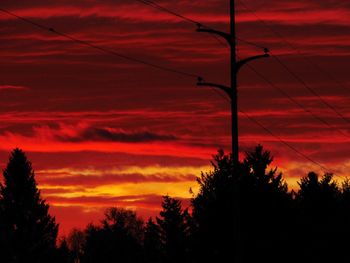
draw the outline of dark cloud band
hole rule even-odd
[[[81,132],[76,136],[58,136],[59,140],[67,142],[83,142],[87,141],[120,142],[135,143],[142,142],[165,141],[173,141],[178,139],[172,135],[166,135],[149,132],[149,131],[132,133],[120,132],[102,128],[88,128]]]

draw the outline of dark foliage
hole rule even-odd
[[[163,249],[164,249],[163,245],[161,241],[161,230],[159,226],[151,219],[153,218],[149,218],[145,228],[144,239],[145,262],[150,263],[157,263],[161,262],[164,257]]]
[[[40,196],[40,192],[37,187],[34,172],[31,165],[23,151],[15,149],[11,154],[8,164],[3,173],[4,182],[0,187],[0,194],[1,198],[0,203],[1,214],[0,221],[0,246],[2,258],[2,262],[48,262],[54,258],[58,226],[55,222],[55,218],[48,214],[49,207]]]
[[[257,146],[253,152],[247,152],[243,161],[237,166],[233,165],[232,157],[225,155],[221,150],[214,158],[212,171],[201,175],[198,179],[199,191],[193,198],[189,210],[182,207],[181,201],[167,196],[163,197],[159,217],[154,221],[150,218],[146,224],[133,211],[117,208],[111,208],[106,211],[104,219],[97,225],[89,224],[84,231],[75,229],[56,246],[57,226],[54,218],[48,214],[49,207],[41,197],[37,188],[32,168],[24,153],[17,149],[12,153],[7,167],[4,171],[4,182],[0,189],[0,242],[1,262],[10,263],[35,262],[90,263],[119,262],[132,263],[233,262],[236,257],[243,263],[259,262],[350,262],[347,238],[350,234],[350,181],[346,180],[341,184],[337,183],[331,174],[320,176],[313,172],[302,178],[299,183],[299,190],[289,192],[280,172],[271,166],[273,159],[269,151],[264,151],[262,146]]]
[[[223,262],[227,258],[235,258],[235,253],[240,252],[239,257],[248,262],[256,259],[271,261],[269,248],[272,244],[276,247],[283,242],[286,237],[282,231],[284,225],[288,220],[291,204],[291,197],[287,189],[287,185],[283,182],[281,174],[276,169],[266,170],[272,161],[270,153],[264,151],[259,145],[254,152],[247,153],[244,162],[238,167],[233,167],[232,159],[221,151],[214,158],[213,166],[214,170],[210,173],[204,174],[198,180],[200,187],[200,192],[192,201],[195,226],[193,234],[195,257],[198,262],[207,259]],[[277,248],[274,253],[281,251]]]
[[[81,259],[84,253],[84,248],[86,243],[85,234],[84,232],[78,229],[72,229],[66,240],[68,248],[69,248],[70,252],[70,259],[74,262],[80,262]]]
[[[55,260],[54,261],[58,263],[59,262],[70,263],[74,263],[76,262],[74,258],[72,250],[69,248],[67,240],[64,238],[63,238],[57,248]]]
[[[349,207],[348,184],[346,181],[343,187],[339,187],[331,174],[326,174],[320,178],[316,173],[310,172],[307,177],[302,178],[299,184],[300,190],[296,194],[295,203],[296,201],[296,207],[295,238],[294,243],[298,247],[296,255],[303,258],[309,262],[348,262],[350,258],[347,252],[348,243],[345,238],[350,232],[349,229]]]
[[[200,190],[197,196],[192,200],[193,212],[193,216],[195,223],[195,227],[193,230],[193,247],[194,253],[193,257],[199,262],[205,260],[223,262],[225,258],[232,258],[233,242],[233,234],[234,230],[233,226],[234,214],[233,208],[234,196],[234,181],[232,176],[233,170],[231,159],[222,152],[214,157],[213,165],[214,169],[211,173],[203,173],[198,180]]]
[[[157,222],[159,226],[160,230],[160,236],[162,245],[163,245],[165,257],[164,256],[164,261],[169,263],[176,262],[189,262],[189,255],[187,250],[188,246],[188,237],[189,231],[187,222],[189,215],[187,210],[182,211],[181,201],[175,199],[168,196],[163,196],[162,208],[159,219],[157,216]]]
[[[102,263],[119,262],[131,262],[129,263],[143,262],[143,251],[142,247],[143,233],[143,221],[136,216],[135,212],[128,210],[116,208],[111,208],[106,211],[105,216],[101,223],[101,226],[96,226],[92,225],[88,226],[85,232],[85,244],[81,262],[85,263],[96,262]]]
[[[288,191],[287,184],[283,181],[281,173],[276,168],[268,169],[273,160],[269,151],[263,151],[262,146],[257,146],[254,152],[246,153],[246,157],[243,162],[241,169],[238,173],[238,183],[239,219],[239,226],[241,230],[239,238],[241,255],[240,257],[248,262],[254,261],[273,262],[280,262],[284,257],[290,253],[288,245],[290,237],[287,233],[290,229],[292,214],[292,196]]]

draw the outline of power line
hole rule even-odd
[[[111,55],[117,56],[124,59],[128,60],[148,66],[161,70],[178,74],[198,79],[196,78],[200,77],[197,75],[174,69],[158,65],[153,63],[129,56],[119,53],[113,50],[108,49],[94,44],[87,41],[82,40],[56,30],[54,28],[43,25],[23,17],[15,14],[0,7],[0,11],[14,17],[40,29],[51,32],[57,35],[61,36],[74,42],[83,45],[87,46]],[[307,160],[315,164],[325,171],[329,170],[324,166],[311,158],[298,150],[290,144],[283,140],[279,137],[273,133],[259,122],[250,116],[246,113],[240,110],[240,112],[244,115],[250,120],[255,123],[286,146],[294,151]],[[205,25],[201,24],[196,21],[176,13],[155,3],[151,1],[141,0],[136,0],[140,2],[156,8],[160,10],[165,11],[189,22],[204,26]],[[248,44],[261,48],[263,47],[254,43],[241,39],[237,39]],[[216,92],[223,98],[228,101],[228,99],[214,89],[212,89]]]
[[[248,118],[266,131],[271,135],[276,138],[282,143],[300,155],[307,160],[315,164],[321,168],[325,171],[329,170],[324,166],[318,162],[312,159],[308,156],[298,150],[290,144],[286,142],[277,136],[259,122],[254,119],[244,112],[240,111],[242,113]],[[173,11],[163,7],[151,1],[145,0],[136,0],[138,1],[145,4],[166,12],[182,19],[191,23],[193,23],[197,25],[198,26],[206,27],[207,29],[211,29],[210,27],[206,26],[199,22],[192,19],[188,18]],[[304,107],[299,103],[282,90],[278,88],[280,91],[295,103],[300,106],[306,111],[310,113],[318,119],[320,120],[331,127],[328,123],[315,115],[310,111]],[[253,45],[260,48],[265,49],[265,47],[263,47],[254,43],[240,39],[236,38],[236,39],[248,44]],[[213,88],[212,90],[225,100],[230,101],[229,99],[225,97],[215,89]],[[257,73],[258,73],[255,69],[253,70]],[[274,84],[273,86],[277,88]],[[272,83],[268,81],[268,83]],[[215,38],[218,40],[220,39]]]
[[[269,129],[263,125],[258,121],[245,112],[241,110],[238,111],[241,113],[248,119],[264,130],[273,137],[276,138],[279,142],[283,144],[287,147],[301,156],[305,159],[311,162],[319,167],[324,171],[326,172],[330,172],[330,170],[323,165],[313,159],[300,151],[294,147],[294,146],[289,143],[285,141],[275,134]]]
[[[98,50],[107,54],[116,56],[133,62],[141,64],[161,70],[173,73],[180,75],[198,79],[198,75],[179,70],[160,65],[140,59],[130,56],[122,54],[110,49],[102,47],[84,40],[79,39],[67,34],[58,31],[51,27],[48,27],[18,15],[2,8],[0,8],[0,11],[18,19],[26,23],[36,27],[42,30],[51,32],[55,34],[70,40],[78,44],[90,47],[94,49]]]
[[[243,114],[249,119],[255,123],[271,135],[277,139],[286,146],[307,160],[315,164],[325,171],[329,171],[326,167],[311,158],[298,150],[295,147],[283,140],[268,129],[259,122],[244,112],[240,111]],[[210,27],[205,26],[197,21],[191,19],[177,13],[171,10],[161,6],[151,1],[147,0],[136,0],[138,1],[145,4],[156,8],[178,17],[184,20],[197,25],[206,27],[206,28],[210,29]],[[254,43],[239,39],[240,40],[248,44],[251,44],[257,47],[265,49],[265,48],[261,46]],[[229,101],[228,98],[224,97],[221,93],[214,89],[212,90],[214,91],[227,101]]]
[[[328,127],[335,130],[350,140],[350,136],[343,131],[335,127],[327,121],[314,113],[302,104],[295,99],[282,89],[280,88],[262,74],[257,71],[254,67],[248,64],[247,66],[257,75],[272,87],[276,90],[280,92],[281,94],[287,98],[293,103],[316,119]]]
[[[322,68],[318,65],[316,64],[303,54],[295,45],[290,42],[281,34],[275,29],[267,23],[256,14],[256,11],[251,8],[248,7],[243,1],[244,0],[238,0],[243,6],[246,10],[250,11],[256,18],[257,20],[267,28],[274,34],[280,38],[290,49],[294,51],[302,58],[313,67],[323,75],[325,75],[330,79],[336,82],[339,86],[343,88],[344,84],[342,83],[338,80],[331,74],[327,71]]]
[[[155,67],[155,68],[183,75],[196,78],[196,79],[201,78],[197,75],[193,74],[173,69],[161,66],[141,60],[115,52],[115,51],[104,48],[83,40],[78,39],[69,35],[58,31],[50,27],[48,27],[28,19],[20,16],[9,11],[4,9],[0,8],[0,11],[12,16],[34,26],[43,30],[51,32],[61,36],[79,44],[81,44],[101,51],[105,53],[115,55],[119,57],[149,66]],[[230,101],[225,96],[213,88],[211,90],[215,92],[219,96],[224,99]],[[147,1],[138,0],[137,1],[153,6]],[[157,7],[162,10],[166,10],[168,9]],[[185,19],[185,17],[178,15],[180,17]],[[187,19],[189,22],[193,20]]]
[[[299,155],[305,159],[316,165],[321,168],[324,172],[335,174],[330,171],[330,170],[320,163],[302,152],[289,143],[285,141],[274,133],[269,129],[254,118],[245,112],[241,110],[238,111],[241,113],[248,119],[264,130],[273,137],[279,141],[279,142],[298,154]],[[229,101],[229,100],[216,90],[212,89],[214,91],[222,98],[227,101]],[[339,177],[344,179],[344,176],[342,176],[336,175]]]
[[[135,0],[137,1],[152,7],[161,11],[169,14],[179,18],[190,23],[195,25],[198,27],[204,27],[208,29],[210,29],[208,26],[204,25],[201,23],[190,18],[186,17],[167,8],[151,1],[145,0]],[[219,38],[217,36],[210,34],[219,44],[225,47],[227,47],[227,46],[226,42],[224,42]]]
[[[269,129],[263,125],[258,121],[245,112],[241,110],[239,110],[245,117],[258,126],[264,130],[273,137],[277,139],[280,143],[284,145],[305,159],[316,165],[322,169],[325,173],[329,173],[344,180],[348,178],[345,176],[339,175],[334,173],[325,166],[323,165],[319,162],[313,159],[309,156],[300,151],[292,145],[281,138],[274,133]],[[342,164],[343,167],[347,168],[346,166]]]
[[[339,110],[324,99],[301,78],[284,63],[280,58],[275,55],[271,56],[292,76],[300,83],[302,84],[304,88],[305,88],[316,97],[327,107],[330,109],[337,115],[346,122],[350,124],[350,120],[345,117]]]
[[[295,147],[278,136],[265,126],[245,112],[241,110],[238,111],[243,114],[249,120],[257,125],[264,130],[273,137],[275,138],[281,143],[305,159],[316,165],[321,168],[324,172],[335,174],[330,171],[330,170],[320,163],[297,149]],[[304,110],[313,114],[313,113],[300,104],[281,89],[276,86],[253,68],[251,67],[252,70],[257,73],[272,85],[282,92],[284,94],[294,102],[301,106]],[[215,89],[213,88],[211,89],[226,101],[230,102],[230,100],[222,94]],[[323,122],[323,120],[315,115],[313,115],[321,121]],[[339,177],[343,179],[344,179],[344,176],[336,175]]]
[[[150,0],[135,0],[141,3],[154,8],[165,13],[172,15],[192,24],[197,25],[195,26],[202,27],[208,29],[214,29],[200,22],[185,16],[170,9],[156,3]],[[267,48],[263,46],[240,38],[236,37],[236,40],[240,41],[246,44],[257,47],[258,48],[265,49]],[[220,39],[213,35],[214,38],[222,45],[226,46],[225,42],[222,42]]]
[[[258,48],[265,50],[269,48],[266,48],[266,46],[263,46],[252,42],[241,38],[236,37],[236,41],[237,40],[246,44],[257,47]]]
[[[203,25],[202,24],[192,19],[182,15],[167,8],[152,1],[148,0],[135,0],[137,1],[144,4],[152,7],[161,11],[172,15],[182,19],[183,20],[187,21],[187,22],[199,25]]]
[[[298,55],[304,59],[307,63],[314,67],[318,71],[324,75],[328,76],[331,80],[335,80],[339,85],[341,83],[338,81],[333,77],[326,71],[322,69],[304,56],[297,48],[288,41],[277,31],[263,20],[256,14],[256,11],[248,7],[242,0],[238,0],[243,6],[246,9],[252,13],[261,24],[267,28],[274,34],[282,40],[289,48],[298,53]],[[324,99],[314,90],[306,84],[304,80],[303,80],[296,74],[284,63],[275,55],[274,57],[277,61],[278,63],[282,65],[282,67],[298,81],[315,96],[325,105],[333,111],[337,115],[346,122],[350,124],[350,120],[347,118],[335,107],[329,103]]]
[[[231,104],[231,100],[225,96],[216,89],[215,88],[211,88],[211,90],[217,94],[219,96]]]
[[[161,66],[141,60],[115,52],[115,51],[104,48],[96,45],[89,42],[78,39],[71,36],[67,34],[65,34],[54,29],[43,25],[33,21],[17,15],[7,10],[0,8],[0,12],[1,11],[34,26],[46,31],[49,31],[56,34],[66,38],[72,41],[101,51],[108,54],[115,55],[119,57],[149,66],[162,70],[187,76],[189,77],[193,77],[197,79],[200,78],[198,75],[196,75],[181,71]],[[213,91],[219,96],[224,99],[228,100],[225,96],[216,90],[214,89],[210,89]]]

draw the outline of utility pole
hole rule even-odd
[[[235,22],[236,24],[235,13],[235,0],[230,0],[230,36],[231,41],[230,46],[231,50],[230,54],[231,58],[230,62],[231,66],[230,70],[231,78],[231,107],[232,129],[232,152],[234,164],[238,166],[239,158],[239,144],[238,121],[238,105],[237,74],[236,70],[237,66],[236,47],[236,29]]]
[[[229,96],[231,103],[231,115],[232,129],[231,133],[232,137],[232,152],[234,164],[237,166],[239,162],[239,144],[238,121],[238,99],[237,88],[238,84],[237,80],[239,71],[244,65],[253,60],[270,57],[268,49],[264,48],[264,54],[250,57],[239,61],[237,60],[236,43],[236,33],[235,4],[235,0],[230,0],[230,33],[223,32],[215,30],[210,28],[204,27],[200,24],[198,24],[197,32],[204,32],[217,35],[225,39],[228,43],[230,47],[230,64],[231,86],[229,87],[219,84],[213,83],[209,83],[200,78],[197,84],[199,86],[204,86],[208,87],[217,88],[224,91]]]
[[[237,90],[238,84],[238,74],[240,69],[249,62],[257,59],[270,57],[269,50],[264,47],[264,54],[259,55],[246,58],[238,61],[237,58],[236,39],[236,15],[235,0],[230,0],[230,32],[228,33],[205,27],[200,24],[198,24],[197,32],[204,32],[216,35],[225,39],[228,43],[230,47],[230,67],[231,83],[230,87],[223,85],[214,83],[206,82],[199,77],[197,85],[202,86],[220,89],[226,93],[230,99],[231,103],[231,117],[232,129],[231,133],[232,139],[232,152],[234,171],[236,170],[239,164],[239,144],[238,121],[238,94]],[[240,231],[240,208],[238,196],[238,186],[236,183],[234,191],[236,193],[234,203],[235,217],[234,222],[234,235],[233,239],[234,247],[234,263],[241,263],[240,248],[241,244]]]

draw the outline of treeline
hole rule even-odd
[[[234,258],[242,262],[349,262],[350,206],[350,184],[348,180],[338,184],[330,173],[320,176],[312,172],[301,178],[298,191],[290,191],[280,172],[275,168],[270,169],[273,159],[269,152],[258,146],[254,151],[248,153],[238,167],[234,166],[231,157],[220,151],[212,160],[213,170],[208,173],[204,173],[198,178],[199,192],[194,194],[189,208],[183,208],[179,200],[167,196],[163,197],[160,214],[145,221],[132,211],[119,208],[108,208],[101,223],[88,225],[84,230],[74,229],[67,237],[57,240],[58,225],[48,211],[48,206],[40,196],[31,165],[22,151],[17,149],[12,152],[9,162],[3,173],[4,179],[0,189],[0,262],[30,262],[97,263],[112,262],[131,263],[234,262]]]

